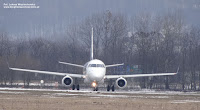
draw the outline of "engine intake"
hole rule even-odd
[[[125,88],[127,86],[127,82],[126,79],[125,79],[121,77],[122,78],[118,78],[116,81],[116,85],[120,88]]]
[[[71,86],[73,83],[73,79],[69,76],[65,76],[62,80],[62,85],[69,86]]]

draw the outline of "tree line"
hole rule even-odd
[[[67,27],[64,36],[60,37],[57,33],[52,35],[53,39],[51,37],[39,36],[33,38],[27,35],[15,37],[9,36],[9,32],[0,31],[0,81],[1,85],[6,85],[8,81],[11,84],[16,81],[21,80],[28,83],[32,80],[42,79],[49,80],[60,80],[60,77],[56,77],[48,75],[39,75],[39,78],[34,76],[34,74],[27,74],[23,72],[18,72],[22,74],[16,74],[16,72],[8,70],[7,62],[13,67],[25,68],[52,71],[65,72],[82,73],[81,69],[58,64],[58,61],[62,61],[80,64],[83,64],[89,60],[91,28],[92,26],[94,29],[94,58],[102,60],[105,64],[124,63],[127,65],[140,65],[143,73],[176,72],[179,67],[179,73],[175,76],[145,78],[138,78],[130,81],[130,84],[135,83],[139,84],[141,88],[152,88],[157,84],[164,85],[165,89],[170,89],[173,84],[179,89],[182,90],[192,89],[191,90],[200,90],[200,28],[194,26],[190,26],[184,22],[184,17],[177,13],[168,13],[164,15],[159,15],[155,16],[148,14],[143,14],[132,17],[128,17],[120,13],[113,13],[107,10],[106,12],[94,14],[77,23]],[[109,68],[106,74],[114,74],[114,68]]]

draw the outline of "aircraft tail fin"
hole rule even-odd
[[[93,60],[93,27],[92,27],[91,40],[91,45],[90,56],[90,60]]]

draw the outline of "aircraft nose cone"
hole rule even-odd
[[[104,75],[102,71],[95,70],[91,70],[90,73],[90,79],[94,81],[94,80],[97,81],[101,81],[103,79]]]

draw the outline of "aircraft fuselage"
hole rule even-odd
[[[104,82],[104,78],[106,73],[106,69],[105,65],[101,60],[95,59],[93,60],[91,60],[85,64],[83,69],[83,73],[85,76],[84,82],[87,83],[91,83],[91,84],[95,82],[97,84],[103,83]]]

